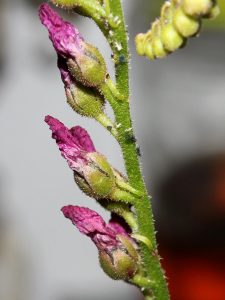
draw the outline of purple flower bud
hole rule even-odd
[[[79,31],[71,24],[65,21],[46,3],[45,3],[40,6],[39,11],[39,16],[42,23],[49,31],[49,36],[57,53],[58,54],[65,57],[69,57],[73,58],[78,54],[76,53],[82,52],[82,43],[83,39],[80,35]]]
[[[79,126],[76,126],[69,129],[62,123],[58,120],[50,116],[45,117],[45,121],[49,126],[52,132],[52,136],[55,140],[63,157],[66,159],[69,166],[82,180],[82,185],[86,185],[90,192],[92,190],[92,196],[98,198],[106,197],[110,195],[115,186],[115,177],[112,169],[110,165],[107,161],[105,157],[96,151],[92,141],[86,130]],[[78,184],[81,189],[82,189],[82,186]]]
[[[129,280],[136,273],[139,259],[135,242],[129,236],[126,230],[122,227],[120,223],[116,224],[116,219],[106,224],[100,215],[93,211],[87,208],[69,205],[62,208],[62,211],[65,217],[70,219],[80,232],[90,237],[97,247],[99,251],[99,257],[100,263],[103,269],[111,278]]]
[[[94,211],[87,208],[76,206],[69,205],[62,208],[62,211],[65,217],[70,219],[72,222],[78,229],[82,234],[89,236],[96,245],[99,250],[110,251],[115,248],[118,248],[121,244],[117,237],[118,233],[120,235],[128,236],[128,234],[124,228],[118,223],[116,225],[116,221],[108,224],[105,223],[101,216]]]
[[[105,61],[101,54],[97,48],[85,42],[81,36],[78,30],[72,24],[64,20],[46,3],[40,6],[39,12],[39,16],[42,23],[48,30],[49,34],[49,37],[52,42],[58,56],[63,57],[69,69],[70,74],[77,81],[81,82],[84,86],[93,87],[98,87],[105,81],[107,72],[106,67]],[[61,73],[63,78],[64,84],[68,78],[63,69]]]

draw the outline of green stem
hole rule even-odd
[[[129,103],[124,101],[118,101],[117,103],[113,102],[113,107],[117,124],[119,124],[118,129],[118,139],[122,150],[129,183],[136,189],[142,192],[143,196],[135,202],[134,207],[137,215],[138,231],[137,233],[148,238],[152,244],[153,249],[152,253],[144,243],[140,243],[140,249],[144,267],[148,277],[154,282],[154,285],[150,288],[156,300],[169,300],[169,294],[163,270],[162,270],[159,257],[156,255],[157,251],[157,247],[155,235],[153,216],[149,198],[143,179],[136,149],[135,139],[128,138],[127,132],[129,132],[129,136],[133,136],[133,129],[131,120]],[[129,58],[127,39],[122,8],[120,0],[110,0],[110,8],[113,15],[119,17],[121,21],[118,27],[114,29],[114,39],[121,44],[121,48],[114,49],[117,53],[113,54],[124,58],[122,63],[115,64],[116,72],[117,87],[120,92],[128,98],[129,96],[129,70],[128,66]],[[153,295],[149,295],[150,298]],[[146,297],[149,296],[145,294]]]

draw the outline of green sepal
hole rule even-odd
[[[74,111],[83,116],[94,118],[96,118],[101,114],[103,113],[104,107],[104,98],[95,90],[91,88],[85,87],[78,83],[75,84],[77,85],[71,85],[70,88],[66,88],[67,101]]]
[[[97,48],[87,43],[84,43],[82,51],[84,52],[78,55],[77,56],[76,61],[73,59],[68,59],[67,64],[70,72],[74,79],[79,82],[86,86],[91,87],[97,87],[102,84],[105,80],[107,72],[105,61],[103,57]]]
[[[110,195],[115,187],[115,177],[112,169],[106,158],[101,154],[97,152],[87,153],[88,164],[89,165],[85,166],[83,171],[84,177],[90,187],[92,191],[96,196],[100,198],[107,197]]]

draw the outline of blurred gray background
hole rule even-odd
[[[107,278],[98,266],[97,251],[88,239],[82,236],[61,214],[60,208],[67,204],[76,204],[89,207],[98,211],[107,219],[109,215],[92,200],[83,195],[74,184],[72,174],[61,157],[46,125],[43,120],[45,115],[50,114],[58,118],[68,126],[79,124],[87,129],[92,137],[98,150],[106,155],[114,166],[123,171],[123,161],[118,147],[111,137],[95,122],[76,115],[66,104],[63,86],[56,65],[56,57],[46,31],[37,18],[37,8],[40,1],[0,1],[0,132],[2,140],[0,151],[0,300],[37,300],[142,299],[136,289]],[[136,33],[146,31],[153,17],[150,12],[157,11],[152,1],[123,0],[130,34],[131,56],[131,95],[132,111],[135,128],[142,155],[142,167],[151,194],[155,195],[154,208],[157,220],[162,220],[160,227],[167,232],[167,238],[173,231],[166,221],[170,218],[159,193],[161,185],[171,172],[188,161],[201,157],[225,152],[225,45],[224,30],[203,30],[200,38],[191,39],[187,47],[170,56],[165,60],[150,62],[136,55],[133,40]],[[66,17],[75,23],[86,40],[99,47],[107,61],[111,74],[113,70],[110,58],[110,50],[98,29],[90,20],[71,15]]]

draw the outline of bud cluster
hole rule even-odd
[[[149,59],[162,58],[181,47],[182,47],[189,37],[195,36],[200,30],[202,18],[211,18],[216,17],[219,13],[219,8],[215,0],[172,0],[170,1],[166,1],[161,10],[161,14],[160,18],[153,22],[150,30],[145,34],[140,33],[136,37],[136,48],[139,55],[143,55],[149,58]]]

